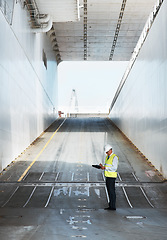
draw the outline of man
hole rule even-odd
[[[108,144],[107,144],[104,149],[105,149],[105,153],[108,155],[106,157],[104,167],[100,162],[99,166],[104,170],[104,172],[106,179],[106,185],[109,197],[109,207],[104,209],[107,210],[116,210],[116,200],[115,185],[115,181],[117,177],[118,159],[118,157],[114,154],[112,150],[112,146]]]

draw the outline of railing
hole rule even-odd
[[[136,59],[145,40],[155,18],[160,8],[162,3],[163,3],[163,0],[158,0],[155,5],[154,8],[154,9],[150,14],[142,32],[135,48],[133,53],[126,70],[121,81],[119,86],[116,92],[112,102],[110,106],[110,112],[113,107],[123,87],[129,74]]]
[[[76,112],[76,109],[74,107],[69,109],[69,107],[67,106],[59,106],[60,111],[58,112],[61,113],[61,116],[68,116],[78,114],[78,115],[87,114],[109,114],[109,106],[105,105],[103,106],[78,106],[78,110]]]
[[[12,24],[13,10],[14,4],[14,0],[9,2],[11,4],[6,3],[8,2],[4,0],[0,0],[0,9],[5,16],[7,20],[9,23],[10,24]]]

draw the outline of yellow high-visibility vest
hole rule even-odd
[[[116,178],[117,176],[117,171],[115,172],[111,172],[109,169],[109,167],[111,167],[113,162],[113,158],[117,155],[116,154],[112,154],[108,159],[108,156],[106,156],[105,162],[104,167],[105,165],[105,172],[104,170],[105,177],[109,177]]]

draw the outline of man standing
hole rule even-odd
[[[109,207],[104,209],[107,210],[116,210],[116,200],[115,185],[115,181],[117,177],[118,159],[118,157],[114,154],[112,150],[112,146],[108,144],[107,144],[104,149],[105,149],[105,153],[108,155],[106,157],[104,167],[100,162],[99,166],[104,170],[104,172],[106,179],[106,185],[109,197]]]

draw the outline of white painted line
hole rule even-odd
[[[150,205],[153,209],[154,207],[154,206],[149,200],[147,196],[142,187],[140,187],[141,190],[147,201]]]
[[[54,188],[54,186],[52,186],[52,188],[47,201],[44,207],[46,208],[48,205],[50,201]],[[59,176],[60,172],[58,172],[55,178],[55,180],[56,182]]]
[[[90,189],[91,188],[87,187],[87,195],[89,198],[90,194]]]
[[[29,174],[29,172],[27,172],[27,173],[22,180],[25,180],[26,178]]]
[[[34,188],[30,196],[27,201],[24,205],[23,208],[26,206],[32,197],[37,187],[34,187]],[[44,172],[43,172],[38,180],[41,180],[42,176],[43,176]]]
[[[83,199],[79,198],[78,201],[87,201],[87,199]]]
[[[71,181],[74,181],[74,171],[72,174]]]
[[[50,194],[48,198],[47,202],[44,207],[46,208],[48,205],[50,201],[54,188],[53,186],[50,193]]]
[[[140,188],[144,196],[151,207],[154,208],[154,206],[150,201],[147,196],[143,188],[140,186]],[[136,175],[132,172],[132,174],[136,180],[137,181],[139,181]]]
[[[118,175],[119,180],[122,181],[122,179],[119,173],[117,173]]]
[[[34,188],[31,194],[26,202],[23,206],[23,208],[27,205],[34,193],[37,187],[34,187]]]
[[[64,210],[65,209],[60,209],[60,214],[62,215]]]
[[[79,231],[83,230],[87,230],[87,228],[86,227],[82,227],[72,226],[72,229],[77,230],[81,230]]]
[[[59,176],[60,172],[58,172],[55,178],[55,180],[56,182]]]
[[[72,187],[70,187],[69,190],[69,198],[71,195]]]
[[[126,188],[122,187],[124,194],[130,207],[133,208],[133,207],[129,199],[125,189]]]
[[[136,175],[132,172],[132,174],[136,181],[140,181],[139,180]]]
[[[108,193],[106,185],[105,188],[107,199],[108,204],[110,202]]]
[[[126,216],[127,219],[142,219],[147,217],[141,216]]]
[[[9,198],[1,207],[4,207],[10,200],[16,192],[18,190],[19,186],[18,186]]]
[[[89,218],[91,217],[88,215],[75,215],[74,217]]]
[[[128,203],[131,208],[133,208],[133,207],[129,199],[125,189],[126,188],[122,187],[124,194]],[[118,172],[118,176],[120,180],[121,182],[122,180],[120,174]]]
[[[105,184],[105,189],[107,200],[108,204],[110,200],[109,201],[109,197],[106,185]],[[103,180],[105,181],[104,173],[102,173]]]
[[[87,238],[87,236],[83,235],[75,235],[70,237],[77,238]]]
[[[89,172],[87,172],[87,179],[88,183],[90,179],[89,176]]]
[[[39,182],[42,178],[44,174],[44,172],[43,172],[40,177],[39,180]]]

